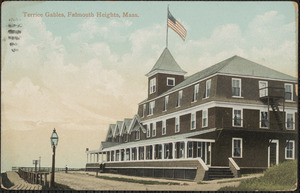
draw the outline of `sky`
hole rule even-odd
[[[132,118],[137,112],[138,103],[147,97],[147,75],[166,46],[167,16],[167,5],[172,14],[187,30],[186,41],[182,40],[172,29],[168,30],[168,48],[181,68],[188,72],[188,76],[235,55],[237,55],[295,77],[297,76],[297,14],[298,8],[293,2],[120,2],[116,1],[100,2],[56,2],[4,2],[1,7],[1,36],[1,155],[1,171],[10,170],[12,166],[32,166],[32,160],[41,158],[41,166],[51,166],[52,149],[50,143],[50,138],[53,128],[57,130],[59,140],[56,152],[56,167],[85,167],[86,158],[85,149],[99,149],[101,141],[105,139],[109,124],[125,118]],[[13,23],[17,25],[13,30],[20,30],[19,40],[11,40],[8,31]],[[94,14],[94,17],[68,17],[68,12],[77,13]],[[117,13],[121,17],[96,17],[100,13]],[[48,14],[62,13],[66,17],[47,17]],[[138,15],[138,17],[123,17],[124,12]],[[42,17],[29,17],[30,15],[42,15]]]

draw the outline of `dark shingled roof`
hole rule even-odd
[[[203,79],[212,75],[218,73],[226,74],[236,76],[251,76],[263,78],[268,78],[282,80],[292,81],[296,81],[296,78],[285,74],[264,66],[251,61],[246,59],[239,56],[234,56],[214,65],[203,70],[188,77],[182,82],[164,93],[160,94],[162,95],[166,94],[197,81]]]

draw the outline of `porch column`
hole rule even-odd
[[[88,157],[89,155],[89,153],[87,153],[87,163],[89,163]]]
[[[140,156],[139,158],[140,154],[139,147],[136,148],[137,152],[137,160],[140,160]]]
[[[123,157],[123,161],[126,161],[126,149],[124,149]]]
[[[144,146],[144,160],[146,160],[146,146]]]
[[[164,148],[164,145],[166,144],[162,143],[162,160],[166,159],[164,157],[165,146]]]
[[[103,163],[103,154],[104,152],[102,150],[101,159],[101,163]]]
[[[116,150],[114,150],[114,160],[115,162],[117,157],[116,154]]]
[[[184,144],[185,144],[184,151],[184,158],[187,159],[187,152],[188,148],[187,145],[187,141],[185,141]]]
[[[132,148],[129,148],[129,160],[132,160]]]
[[[175,154],[176,142],[172,142],[172,159],[175,159],[176,155]]]
[[[156,159],[155,158],[155,145],[152,145],[152,160]]]
[[[97,153],[97,162],[99,162],[99,154],[101,153]]]

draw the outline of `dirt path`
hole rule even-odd
[[[62,184],[66,185],[73,189],[78,190],[142,190],[155,190],[159,191],[163,190],[184,191],[205,191],[209,190],[211,191],[215,191],[225,186],[238,186],[240,182],[217,183],[220,181],[226,181],[222,180],[204,181],[205,184],[197,184],[197,182],[183,181],[179,181],[162,179],[158,179],[137,177],[128,176],[113,174],[99,174],[99,176],[121,177],[139,180],[150,180],[164,182],[176,182],[181,184],[179,185],[147,185],[135,183],[124,182],[109,180],[101,179],[95,177],[95,172],[70,172],[68,173],[58,172],[55,177],[56,182]],[[256,177],[260,175],[254,175],[252,176],[243,177],[243,178]],[[236,178],[234,179],[228,179],[227,181],[232,180],[237,180]]]

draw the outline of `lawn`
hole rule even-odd
[[[268,191],[289,190],[296,189],[297,175],[297,160],[292,160],[294,161],[288,161],[284,162],[281,164],[269,168],[264,172],[264,176],[258,178],[254,178],[243,180],[238,187],[234,187],[228,186],[222,188],[218,191],[257,191],[255,190],[262,191]]]

